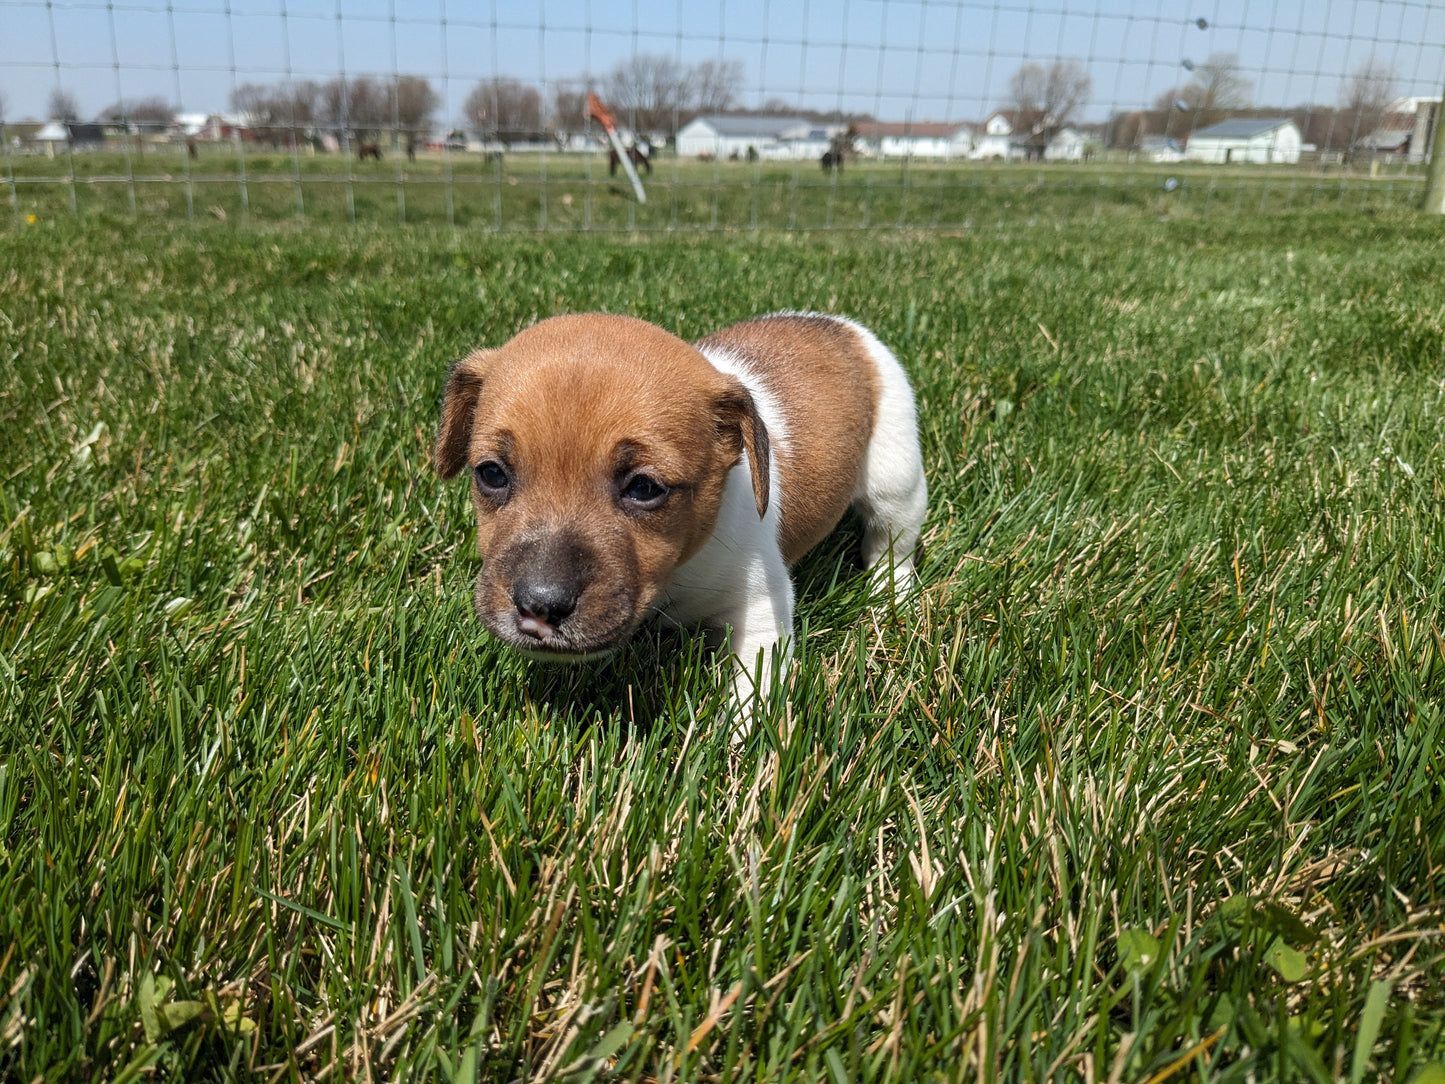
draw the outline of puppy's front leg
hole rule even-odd
[[[750,571],[748,588],[735,611],[720,616],[720,622],[730,628],[733,659],[732,698],[738,713],[738,724],[734,732],[735,740],[747,734],[751,728],[754,705],[764,705],[770,692],[775,668],[779,679],[785,679],[792,652],[794,595],[791,581],[780,552],[775,551],[760,556]]]

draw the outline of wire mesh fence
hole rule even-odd
[[[1445,70],[1445,6],[1411,0],[1148,3],[1126,0],[954,3],[927,0],[718,0],[709,6],[675,0],[403,3],[396,0],[189,0],[183,3],[8,0],[0,1],[0,125],[6,194],[15,225],[48,216],[105,214],[186,220],[399,222],[516,230],[974,228],[997,224],[1255,213],[1322,207],[1374,210],[1413,207],[1421,199]],[[584,105],[591,90],[616,114],[620,143],[613,147]],[[644,200],[623,177],[638,171]]]

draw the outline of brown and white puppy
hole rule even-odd
[[[487,629],[528,656],[575,662],[613,652],[651,615],[720,632],[729,630],[736,659],[734,689],[746,717],[754,683],[765,692],[775,652],[784,663],[790,650],[794,601],[788,568],[831,531],[851,504],[865,520],[864,559],[896,591],[906,587],[927,498],[912,393],[899,362],[868,330],[842,317],[784,312],[736,324],[691,345],[643,320],[599,314],[563,316],[540,321],[497,349],[476,351],[454,366],[446,384],[434,463],[443,479],[469,469],[483,566],[476,583],[476,608]]]

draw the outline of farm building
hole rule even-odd
[[[1156,163],[1176,163],[1184,160],[1184,154],[1178,142],[1172,138],[1161,136],[1145,136],[1139,142],[1137,153],[1143,160]]]
[[[1063,127],[1050,138],[1043,151],[1043,158],[1048,161],[1082,161],[1092,156],[1092,151],[1098,141],[1092,141],[1081,132],[1072,127]]]
[[[1002,159],[1007,160],[1027,157],[1026,138],[1028,134],[1028,125],[1023,123],[1020,112],[1012,110],[997,110],[986,119],[981,132],[970,153],[970,157],[977,159]]]
[[[961,123],[903,122],[860,122],[855,125],[856,137],[853,144],[860,153],[871,157],[947,159],[966,157],[973,148],[973,130],[970,125]]]
[[[1385,128],[1410,127],[1410,134],[1404,151],[1409,162],[1423,162],[1428,159],[1433,139],[1435,119],[1440,110],[1440,98],[1414,96],[1399,99],[1392,103],[1387,110]]]
[[[1298,163],[1302,141],[1300,129],[1289,118],[1266,118],[1260,119],[1234,118],[1197,130],[1191,134],[1186,145],[1185,156],[1188,160],[1219,164],[1228,163]]]
[[[52,120],[42,126],[32,137],[34,143],[43,148],[48,156],[53,157],[58,149],[80,149],[103,147],[105,142],[105,132],[103,124]]]
[[[797,159],[818,158],[829,149],[831,138],[846,129],[843,125],[824,125],[805,118],[759,114],[719,114],[699,116],[678,132],[676,143],[678,156],[724,159],[749,157],[750,153],[765,159]]]
[[[1054,129],[1048,123],[1047,115],[1038,111],[1002,109],[994,112],[986,120],[969,154],[974,159],[1022,160],[1042,158],[1051,161],[1080,161],[1088,156],[1094,141],[1075,128],[1069,127]]]
[[[182,138],[213,142],[236,138],[250,127],[248,119],[245,115],[237,113],[210,113],[188,112],[177,114],[174,119],[175,132]]]

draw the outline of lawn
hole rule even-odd
[[[182,225],[62,213],[0,235],[0,1078],[45,1079],[1220,1080],[1439,1080],[1445,1072],[1445,564],[1445,316],[1440,222],[1383,210],[914,233],[532,236],[411,227]],[[902,609],[869,604],[850,524],[799,566],[800,655],[787,695],[739,748],[724,733],[726,669],[695,642],[656,630],[597,667],[553,669],[505,654],[469,612],[477,563],[464,484],[440,484],[426,463],[446,364],[561,310],[631,312],[690,337],[742,316],[784,307],[843,311],[873,326],[916,380],[931,494],[920,598]]]

